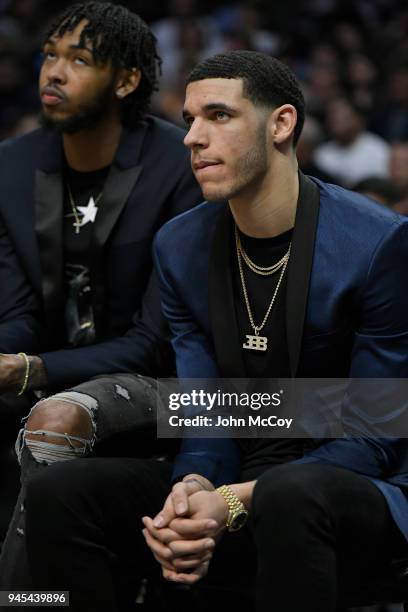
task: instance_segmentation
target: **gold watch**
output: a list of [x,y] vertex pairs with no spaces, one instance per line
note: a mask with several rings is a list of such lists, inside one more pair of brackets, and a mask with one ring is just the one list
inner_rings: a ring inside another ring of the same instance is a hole
[[229,509],[229,513],[226,524],[227,529],[231,532],[237,531],[245,525],[248,517],[248,511],[246,510],[244,505],[235,494],[230,487],[226,485],[222,485],[215,490],[222,495],[227,504]]

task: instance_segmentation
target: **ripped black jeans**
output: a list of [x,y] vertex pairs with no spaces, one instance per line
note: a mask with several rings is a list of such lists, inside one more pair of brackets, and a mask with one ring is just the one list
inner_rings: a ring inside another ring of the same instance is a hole
[[[25,440],[26,429],[21,429],[16,444],[16,450],[21,466],[21,490],[2,550],[0,561],[0,590],[31,589],[31,580],[26,557],[25,534],[25,514],[24,509],[26,485],[32,476],[52,463],[89,456],[171,457],[175,450],[175,440],[156,440],[157,391],[156,381],[150,378],[131,374],[116,374],[97,377],[73,388],[40,401],[47,402],[53,399],[77,404],[86,410],[90,416],[93,424],[93,434],[90,440],[43,430],[32,432],[42,434],[42,441]],[[65,438],[67,443],[64,447],[46,441],[50,435]],[[79,446],[71,444],[74,441],[79,442]]]

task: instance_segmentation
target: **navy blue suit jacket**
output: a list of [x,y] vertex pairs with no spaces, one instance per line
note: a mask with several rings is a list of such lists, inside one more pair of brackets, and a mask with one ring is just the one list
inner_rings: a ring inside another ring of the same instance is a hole
[[46,367],[50,388],[59,388],[78,383],[102,373],[133,371],[155,375],[161,362],[166,368],[171,351],[165,349],[166,332],[160,306],[159,291],[152,270],[151,246],[154,235],[163,222],[199,203],[202,199],[201,191],[191,172],[189,155],[183,144],[184,133],[180,128],[152,117],[146,117],[133,132],[124,132],[104,187],[104,197],[93,228],[90,271],[97,343],[89,346],[65,350],[64,285],[62,232],[63,210],[63,153],[61,136],[42,129],[0,144],[0,352],[15,352],[40,353]]
[[[291,374],[298,377],[407,378],[408,373],[408,221],[356,193],[301,176],[301,187],[288,269],[286,325]],[[155,242],[155,256],[161,287],[164,312],[170,323],[176,355],[178,376],[184,378],[245,377],[233,298],[229,253],[233,252],[233,226],[228,207],[222,203],[204,203],[198,207],[170,221],[159,232]],[[297,461],[326,463],[350,469],[368,477],[384,492],[393,516],[408,539],[408,503],[402,489],[408,492],[408,465],[406,440],[379,436],[367,438],[362,427],[360,435],[354,428],[353,436],[324,442]],[[237,446],[233,439],[184,439],[180,454],[176,457],[174,477],[193,472],[202,474],[217,484],[239,480],[240,458]],[[393,407],[386,405],[382,415],[384,425],[394,418]],[[361,419],[356,418],[353,426],[358,428]]]

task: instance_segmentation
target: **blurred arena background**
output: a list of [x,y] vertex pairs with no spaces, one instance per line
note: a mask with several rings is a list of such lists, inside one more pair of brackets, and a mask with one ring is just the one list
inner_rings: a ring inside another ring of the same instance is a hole
[[[181,110],[184,98],[184,78],[196,62],[214,53],[231,49],[253,49],[277,56],[292,68],[302,83],[307,102],[308,114],[298,151],[301,168],[307,173],[360,191],[408,216],[408,3],[404,0],[251,0],[241,2],[213,0],[124,0],[120,3],[136,12],[150,24],[157,38],[163,62],[160,90],[155,96],[151,112],[182,125]],[[0,141],[37,128],[37,116],[40,107],[37,91],[37,82],[41,59],[40,47],[41,33],[53,15],[72,3],[59,0],[0,0]]]
[[[390,205],[398,204],[399,212],[408,213],[407,193],[408,141],[408,6],[404,0],[252,0],[240,2],[212,0],[157,0],[150,2],[124,0],[122,4],[140,14],[152,27],[158,39],[163,62],[160,92],[155,97],[152,112],[180,124],[185,75],[196,62],[211,54],[228,49],[249,48],[275,55],[289,64],[303,83],[309,114],[299,152],[300,163],[307,172],[353,187],[368,179],[378,179],[361,188]],[[37,78],[41,60],[39,45],[43,28],[53,15],[71,3],[59,0],[0,0],[0,140],[35,128],[38,109]]]

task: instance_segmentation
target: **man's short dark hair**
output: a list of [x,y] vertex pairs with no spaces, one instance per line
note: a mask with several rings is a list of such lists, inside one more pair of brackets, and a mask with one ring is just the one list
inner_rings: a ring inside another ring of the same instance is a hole
[[244,86],[244,95],[256,105],[268,108],[275,108],[284,104],[292,104],[297,110],[297,122],[295,127],[293,143],[296,145],[303,127],[305,112],[305,101],[299,84],[293,72],[284,64],[275,58],[259,52],[244,50],[238,50],[215,55],[201,62],[192,70],[187,79],[187,84],[196,81],[212,78],[242,79]]
[[72,32],[83,19],[88,22],[81,33],[79,44],[84,47],[87,42],[91,43],[95,62],[104,63],[110,60],[114,68],[136,68],[140,69],[142,76],[140,83],[136,91],[129,95],[121,101],[122,119],[123,125],[131,129],[135,127],[137,122],[148,109],[153,91],[158,90],[158,78],[160,71],[161,61],[156,48],[156,39],[145,22],[139,16],[120,5],[115,5],[109,2],[87,2],[74,4],[58,15],[48,28],[44,37],[43,44],[52,37],[63,37],[66,32]]

